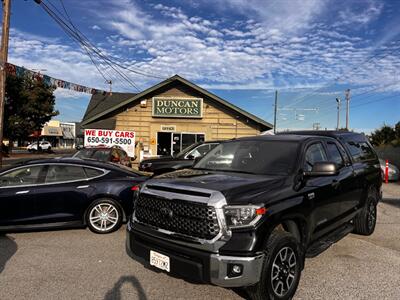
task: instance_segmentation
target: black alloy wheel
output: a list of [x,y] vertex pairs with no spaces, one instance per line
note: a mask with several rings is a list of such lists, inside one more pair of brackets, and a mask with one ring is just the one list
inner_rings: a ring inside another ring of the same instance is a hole
[[302,255],[300,249],[300,245],[298,241],[291,233],[282,231],[275,230],[271,234],[265,246],[265,256],[260,281],[255,285],[246,288],[249,298],[255,300],[270,300],[274,299],[287,300],[292,298],[296,291],[300,279],[302,267]]

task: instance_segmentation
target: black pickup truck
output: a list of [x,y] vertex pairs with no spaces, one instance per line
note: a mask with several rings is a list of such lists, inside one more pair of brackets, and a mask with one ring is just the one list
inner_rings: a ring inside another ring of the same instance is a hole
[[127,252],[133,258],[145,264],[192,282],[208,283],[224,287],[244,287],[251,299],[291,299],[297,288],[306,257],[314,257],[345,236],[350,233],[369,235],[373,233],[376,224],[377,204],[381,198],[381,179],[379,162],[376,154],[363,134],[330,131],[312,132],[293,134],[248,137],[223,142],[212,150],[190,170],[182,170],[162,175],[148,181],[142,187],[135,200],[135,210],[127,228]]

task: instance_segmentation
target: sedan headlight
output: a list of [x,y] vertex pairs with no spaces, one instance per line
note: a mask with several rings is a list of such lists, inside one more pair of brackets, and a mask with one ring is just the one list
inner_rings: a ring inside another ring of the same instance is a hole
[[241,206],[224,206],[224,212],[227,226],[230,228],[239,228],[250,227],[256,224],[266,212],[266,209],[263,207],[251,205],[245,205]]

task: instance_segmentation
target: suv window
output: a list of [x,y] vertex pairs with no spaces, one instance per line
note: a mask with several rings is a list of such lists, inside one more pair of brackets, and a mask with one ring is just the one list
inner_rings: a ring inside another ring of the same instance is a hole
[[210,146],[209,144],[205,144],[197,147],[191,151],[186,155],[186,158],[189,158],[189,156],[192,156],[192,158],[195,158],[203,156],[210,150]]
[[118,151],[121,159],[121,161],[123,161],[127,160],[127,155],[125,151],[121,150]]
[[41,166],[29,166],[13,170],[0,176],[0,187],[11,186],[31,185],[39,183],[40,178],[40,174],[44,168]]
[[83,167],[78,166],[64,165],[50,165],[48,169],[46,178],[45,182],[48,183],[52,183],[69,181],[73,181],[82,179],[86,179],[86,174],[83,168]]
[[121,161],[120,154],[118,150],[117,149],[113,149],[111,152],[111,162],[118,163]]
[[328,142],[327,145],[328,152],[330,157],[330,160],[335,163],[340,167],[341,167],[344,165],[344,161],[337,145],[333,142]]
[[304,170],[307,171],[311,171],[313,166],[316,162],[320,162],[327,161],[327,157],[324,149],[321,143],[315,143],[308,147],[306,151],[305,157],[305,161]]

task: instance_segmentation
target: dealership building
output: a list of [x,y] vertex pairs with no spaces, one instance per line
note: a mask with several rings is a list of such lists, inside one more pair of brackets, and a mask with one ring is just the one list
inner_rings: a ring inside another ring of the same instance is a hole
[[148,156],[176,154],[186,147],[196,142],[207,140],[222,140],[246,136],[256,135],[272,128],[271,124],[243,110],[223,99],[179,76],[176,75],[138,94],[128,93],[98,93],[93,95],[81,123],[82,128],[91,129],[118,130],[134,131],[136,143],[136,156],[141,158]]

